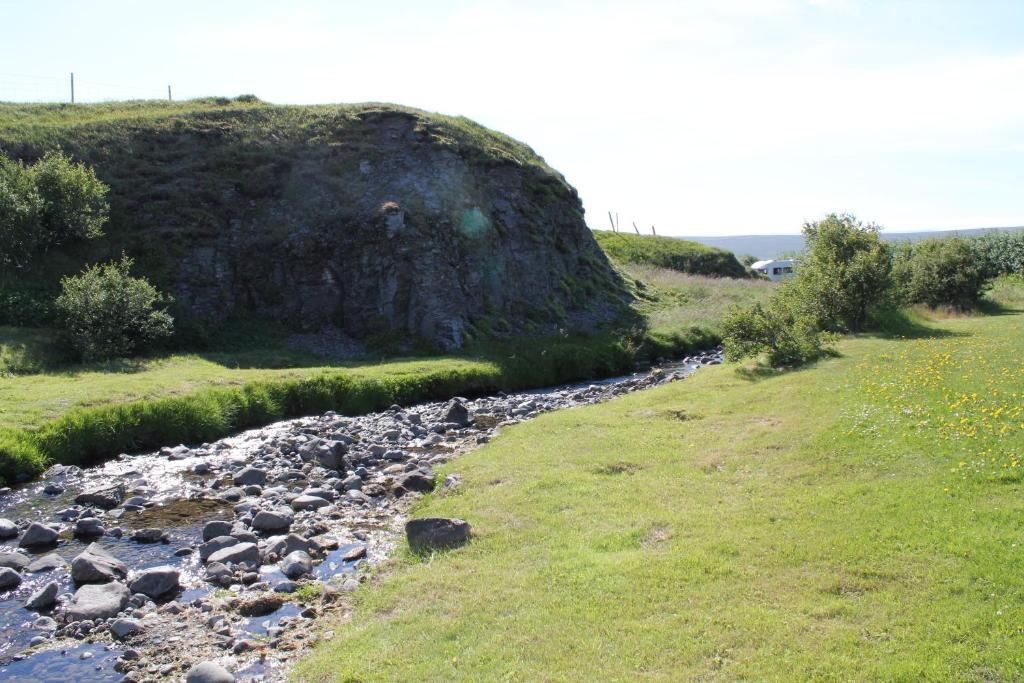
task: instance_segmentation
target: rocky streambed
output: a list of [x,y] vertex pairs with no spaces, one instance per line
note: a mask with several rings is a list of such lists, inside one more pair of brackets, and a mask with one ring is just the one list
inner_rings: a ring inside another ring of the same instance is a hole
[[501,428],[552,410],[593,403],[684,377],[701,365],[721,362],[720,350],[633,375],[600,382],[467,400],[460,398],[351,417],[331,413],[282,422],[197,447],[167,447],[156,453],[127,455],[93,468],[55,466],[32,485],[0,491],[0,679],[18,681],[279,680],[286,675],[289,662],[322,637],[330,637],[315,620],[332,613],[344,614],[347,593],[358,588],[368,566],[385,559],[398,541],[410,501],[425,492],[459,486],[457,474],[438,481],[433,468],[487,441]]

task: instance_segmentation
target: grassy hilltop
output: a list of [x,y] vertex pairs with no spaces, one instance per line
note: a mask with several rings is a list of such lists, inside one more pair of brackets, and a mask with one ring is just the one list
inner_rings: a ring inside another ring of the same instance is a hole
[[733,253],[725,250],[706,246],[697,242],[670,237],[641,235],[607,231],[594,231],[595,238],[608,255],[618,262],[632,264],[658,267],[696,275],[737,278],[749,277],[747,269],[738,261]]

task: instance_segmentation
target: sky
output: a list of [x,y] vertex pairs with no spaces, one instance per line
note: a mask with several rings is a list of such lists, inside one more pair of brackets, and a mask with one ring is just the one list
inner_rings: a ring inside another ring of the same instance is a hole
[[60,101],[68,98],[68,72],[75,72],[77,101],[167,97],[167,84],[175,98],[251,93],[275,103],[392,102],[469,117],[528,143],[579,190],[590,227],[607,228],[607,211],[619,213],[621,225],[672,236],[792,233],[829,212],[848,212],[896,231],[1024,225],[1024,1],[717,0],[706,2],[563,0],[384,2],[223,0],[164,3],[117,1],[0,0],[0,101]]

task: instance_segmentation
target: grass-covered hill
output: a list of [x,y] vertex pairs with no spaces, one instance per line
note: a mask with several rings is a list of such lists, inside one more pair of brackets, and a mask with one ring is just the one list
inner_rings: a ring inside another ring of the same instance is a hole
[[659,267],[696,275],[739,278],[748,277],[748,272],[731,252],[690,241],[670,237],[639,235],[607,231],[594,231],[594,236],[604,251],[616,262]]
[[[231,317],[260,315],[308,330],[333,324],[360,338],[387,333],[424,339],[443,347],[460,346],[466,339],[516,330],[550,330],[608,318],[624,291],[586,227],[576,191],[526,145],[468,120],[387,104],[300,106],[273,105],[245,97],[181,102],[128,102],[84,105],[0,104],[0,152],[29,162],[56,148],[91,166],[110,187],[110,221],[103,239],[48,254],[45,265],[4,278],[3,289],[20,289],[19,302],[49,299],[60,275],[76,272],[85,264],[129,253],[140,271],[176,296],[180,319],[218,324]],[[26,321],[0,319],[0,324],[22,324]]]

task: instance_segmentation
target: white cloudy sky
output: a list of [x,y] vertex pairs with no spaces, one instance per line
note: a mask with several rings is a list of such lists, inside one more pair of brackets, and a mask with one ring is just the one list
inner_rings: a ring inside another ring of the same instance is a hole
[[848,211],[896,230],[1024,224],[1024,2],[801,0],[634,1],[284,2],[243,1],[154,3],[115,1],[0,0],[0,23],[11,28],[0,47],[0,101],[65,98],[66,72],[76,71],[79,100],[163,97],[170,82],[177,98],[250,92],[272,102],[391,101],[470,117],[529,143],[579,189],[592,227],[606,227],[608,209],[664,234],[695,235],[796,232],[803,221],[831,211]]

